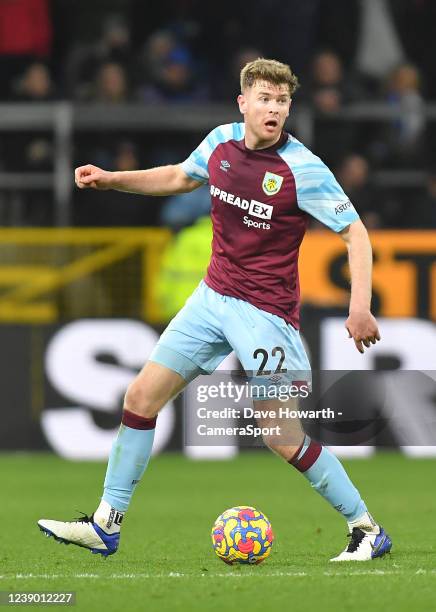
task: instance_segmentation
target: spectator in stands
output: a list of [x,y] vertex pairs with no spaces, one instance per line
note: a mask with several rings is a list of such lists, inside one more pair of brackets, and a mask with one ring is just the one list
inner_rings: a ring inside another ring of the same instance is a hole
[[345,74],[341,58],[335,53],[329,50],[322,50],[313,59],[311,74],[311,78],[308,89],[310,93],[310,101],[315,110],[326,115],[337,112],[345,105],[361,97],[362,92],[355,82],[350,76]]
[[[96,226],[123,227],[147,225],[153,223],[153,216],[158,214],[158,206],[147,206],[147,199],[143,196],[131,196],[115,191],[100,191],[92,194],[94,198],[89,196],[90,192],[82,192],[74,204],[73,213],[73,224],[80,226]],[[129,140],[123,140],[111,149],[104,146],[93,151],[91,156],[92,162],[98,164],[103,162],[110,170],[117,171],[135,170],[143,166],[135,143]]]
[[344,158],[335,173],[339,182],[352,203],[367,226],[372,229],[383,225],[382,216],[382,210],[380,210],[380,200],[373,185],[370,180],[369,165],[367,160],[362,156],[355,153],[351,153]]
[[130,41],[130,31],[123,17],[117,14],[111,14],[103,20],[100,38],[90,44],[79,42],[73,46],[66,64],[66,87],[69,92],[79,98],[83,97],[83,91],[89,91],[95,75],[95,67],[105,64],[114,63],[121,65],[126,72],[130,67],[132,59],[132,53]]
[[122,65],[114,62],[110,62],[102,65],[98,73],[96,80],[96,91],[95,100],[101,102],[115,104],[125,102],[127,102],[129,97],[128,90],[128,79],[125,71]]
[[390,131],[390,143],[394,154],[401,161],[408,163],[420,155],[423,147],[423,140],[425,124],[424,109],[424,102],[421,93],[420,77],[417,69],[409,64],[403,64],[393,71],[388,79],[386,96],[386,100],[391,107],[401,111],[401,115],[393,120]]
[[47,66],[41,62],[34,62],[27,67],[24,73],[15,83],[13,89],[15,92],[15,96],[16,101],[45,102],[55,99],[55,85],[53,81],[49,70]]
[[[7,154],[5,160],[6,168],[11,171],[51,172],[53,168],[53,134],[51,130],[37,132],[31,131],[22,131],[4,135],[3,139],[7,144]],[[34,62],[28,66],[24,73],[15,83],[13,89],[15,94],[14,99],[19,102],[40,103],[54,101],[56,90],[48,68],[43,62]],[[37,219],[48,218],[49,214],[47,209],[46,217],[31,213],[27,222],[34,225]],[[48,205],[42,205],[46,210]],[[42,199],[40,193],[37,198]]]
[[51,51],[52,37],[52,26],[49,11],[48,0],[1,0],[0,5],[0,99],[9,98],[11,82],[25,67],[29,62],[37,58],[48,59]]
[[415,67],[408,63],[400,65],[387,76],[382,95],[382,100],[389,105],[397,113],[393,119],[372,130],[373,135],[369,137],[368,154],[374,165],[385,167],[396,167],[415,168],[421,166],[425,160],[425,125],[424,102],[421,91],[420,75]]
[[130,100],[128,77],[124,68],[121,64],[113,62],[108,62],[101,65],[97,72],[92,85],[88,91],[81,91],[83,99],[88,101],[111,105],[125,103]]
[[101,61],[110,61],[120,63],[127,68],[131,60],[130,29],[122,16],[118,15],[111,15],[104,21],[103,28],[102,37],[96,49],[97,58]]
[[138,96],[140,100],[147,103],[164,102],[191,102],[208,101],[208,89],[205,82],[201,80],[196,72],[194,62],[189,49],[170,32],[165,30],[157,32],[151,36],[140,59],[140,66],[139,71],[142,82],[138,88]]
[[343,107],[359,97],[359,89],[353,80],[346,75],[340,58],[337,54],[329,50],[322,50],[313,59],[310,82],[303,93],[316,114],[317,119],[315,131],[316,136],[313,148],[328,165],[337,165],[338,161],[353,147],[354,127],[352,123],[341,120],[337,115]]
[[136,170],[140,164],[138,159],[135,145],[129,141],[122,141],[119,145],[116,151],[114,161],[115,168],[119,171],[127,171]]

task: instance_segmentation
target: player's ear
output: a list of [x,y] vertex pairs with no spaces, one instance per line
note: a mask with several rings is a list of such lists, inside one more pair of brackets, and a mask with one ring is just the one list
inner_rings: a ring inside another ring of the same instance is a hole
[[241,114],[245,114],[247,102],[245,97],[243,94],[239,94],[237,98],[237,100]]
[[287,115],[288,117],[289,115],[292,104],[292,99],[290,99],[289,104]]

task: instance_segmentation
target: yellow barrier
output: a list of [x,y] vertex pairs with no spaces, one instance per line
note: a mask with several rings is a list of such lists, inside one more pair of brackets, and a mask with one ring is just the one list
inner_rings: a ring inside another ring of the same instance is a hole
[[52,323],[62,319],[90,316],[131,316],[145,319],[151,322],[158,322],[162,319],[154,294],[161,257],[172,235],[168,230],[154,228],[134,229],[69,229],[0,229],[0,321],[27,323]]

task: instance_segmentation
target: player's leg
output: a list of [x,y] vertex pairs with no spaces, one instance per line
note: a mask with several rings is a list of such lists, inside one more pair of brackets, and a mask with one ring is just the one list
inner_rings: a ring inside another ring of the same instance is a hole
[[334,560],[368,560],[385,553],[390,549],[390,540],[382,528],[377,525],[368,512],[359,492],[353,484],[340,462],[328,448],[322,446],[304,433],[298,418],[291,418],[280,416],[280,409],[289,408],[289,412],[297,412],[298,404],[297,399],[290,399],[284,402],[277,400],[254,401],[255,410],[278,416],[258,419],[259,426],[271,433],[263,436],[265,444],[274,452],[305,476],[311,485],[331,506],[342,514],[347,521],[351,540],[346,550]]
[[151,454],[157,415],[161,408],[191,380],[204,371],[213,371],[232,349],[219,329],[220,303],[214,303],[214,297],[202,286],[191,297],[183,309],[171,322],[163,334],[142,371],[130,385],[126,393],[121,426],[110,454],[104,486],[104,493],[100,504],[94,515],[70,522],[42,520],[37,523],[46,534],[66,543],[73,543],[104,555],[115,553],[118,546],[120,526],[135,489],[145,470]]
[[142,370],[129,386],[125,395],[121,425],[117,437],[114,441],[109,459],[104,486],[104,493],[99,507],[94,515],[95,521],[109,529],[113,526],[111,517],[115,509],[120,524],[124,512],[128,509],[134,490],[141,479],[150,460],[158,414],[168,401],[176,396],[187,384],[186,380],[177,372],[167,367],[149,360]]
[[124,514],[128,508],[135,489],[143,475],[151,455],[157,417],[159,412],[171,398],[178,394],[186,384],[186,380],[178,373],[162,365],[149,361],[128,388],[125,398],[121,425],[111,450],[104,483],[104,492],[99,507],[89,518],[86,514],[82,519],[67,522],[43,519],[37,522],[41,530],[59,541],[79,545],[106,556],[117,551],[119,541],[120,529]]
[[[391,541],[382,528],[375,524],[362,499],[340,462],[328,448],[322,446],[304,433],[299,422],[287,422],[287,417],[278,419],[284,439],[277,439],[276,435],[266,440],[268,446],[304,475],[310,483],[347,521],[351,538],[350,546],[334,560],[364,560],[380,556],[391,549]],[[234,300],[226,329],[226,334],[245,370],[253,373],[252,386],[254,390],[301,384],[310,380],[310,366],[298,332],[280,318],[255,308],[246,302]],[[290,399],[285,402],[268,399],[268,394],[258,395],[254,406],[264,410],[269,404],[274,412],[287,405],[291,409],[297,410],[296,399]]]
[[[340,462],[328,448],[321,445],[305,434],[298,419],[277,416],[278,418],[258,419],[259,426],[274,432],[280,427],[280,435],[264,435],[264,442],[269,448],[302,473],[312,486],[331,506],[342,514],[347,522],[351,539],[345,550],[332,561],[361,560],[369,560],[383,555],[391,550],[391,540],[382,527],[375,523],[359,493]],[[283,402],[279,400],[255,401],[255,409],[280,414],[280,408],[287,406],[293,411],[297,411],[298,405],[296,398]]]
[[[298,400],[294,397],[287,400],[260,400],[254,402],[255,410],[269,412],[271,416],[267,419],[258,419],[260,426],[266,430],[274,432],[274,435],[264,435],[264,441],[267,446],[305,476],[315,490],[323,496],[330,505],[342,514],[351,528],[364,525],[372,527],[367,509],[358,491],[351,482],[342,465],[329,449],[310,439],[305,433],[298,418],[283,416],[284,409],[288,408],[287,414],[295,414],[298,410]],[[281,432],[277,436],[276,431]]]
[[116,529],[111,518],[115,511],[121,522],[124,511],[128,509],[133,493],[147,466],[151,453],[158,413],[170,399],[174,397],[192,380],[205,371],[213,371],[231,349],[219,329],[219,303],[211,302],[210,290],[205,286],[201,285],[190,298],[185,306],[171,322],[160,338],[144,368],[129,386],[125,397],[122,424],[111,451],[104,486],[104,494],[100,505],[94,516],[96,520],[107,528]]

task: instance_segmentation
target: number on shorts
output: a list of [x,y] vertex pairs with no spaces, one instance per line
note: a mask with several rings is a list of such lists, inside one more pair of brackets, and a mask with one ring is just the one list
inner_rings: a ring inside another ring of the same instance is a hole
[[[257,359],[259,355],[262,355],[262,360],[258,371],[256,375],[259,376],[263,376],[271,374],[273,372],[270,370],[265,368],[267,364],[269,355],[268,356],[268,351],[262,348],[259,348],[254,351],[253,355],[254,359]],[[274,374],[287,372],[287,369],[282,367],[285,359],[285,352],[282,347],[276,346],[272,351],[272,357],[275,357],[279,352],[280,356],[280,359]]]
[[285,352],[283,348],[278,346],[272,350],[272,356],[275,357],[277,353],[280,353],[280,358],[279,362],[275,371],[276,375],[278,373],[283,373],[287,372],[287,369],[282,367],[285,359]]

